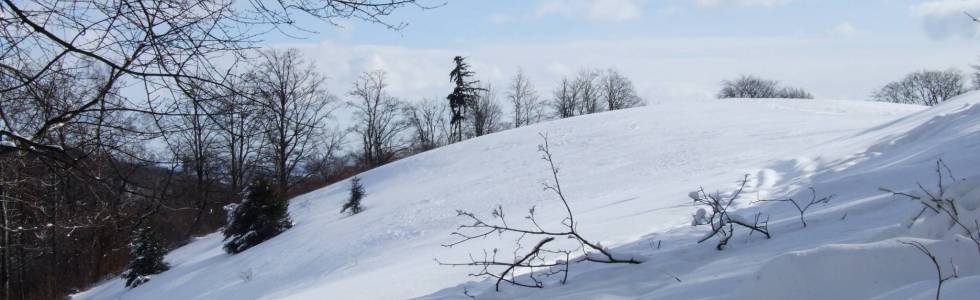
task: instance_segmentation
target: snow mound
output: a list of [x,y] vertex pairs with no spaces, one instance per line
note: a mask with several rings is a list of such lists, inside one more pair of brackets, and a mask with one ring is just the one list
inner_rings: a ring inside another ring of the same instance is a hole
[[[891,239],[879,242],[864,244],[830,245],[780,255],[762,266],[755,276],[747,280],[732,294],[732,299],[812,299],[817,295],[823,299],[868,299],[890,292],[895,288],[923,282],[928,283],[920,289],[934,295],[936,280],[935,269],[929,258],[914,248],[901,243],[903,239]],[[961,276],[980,274],[980,257],[975,247],[965,243],[922,241],[936,256],[950,259],[955,263]],[[942,261],[944,268],[952,269],[946,261]]]

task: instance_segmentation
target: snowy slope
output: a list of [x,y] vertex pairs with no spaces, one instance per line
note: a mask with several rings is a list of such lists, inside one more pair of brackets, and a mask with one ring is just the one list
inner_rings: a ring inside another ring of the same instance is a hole
[[[351,218],[337,213],[347,194],[347,181],[292,199],[290,210],[296,226],[272,240],[235,256],[222,253],[220,234],[211,234],[172,252],[167,259],[174,267],[136,289],[126,290],[116,278],[80,294],[75,299],[353,299],[464,298],[463,289],[482,298],[603,298],[793,298],[800,299],[852,298],[930,296],[932,267],[922,255],[894,240],[899,237],[915,237],[961,265],[962,278],[946,283],[949,295],[977,295],[977,275],[980,258],[969,244],[952,242],[953,237],[940,231],[903,226],[919,208],[916,203],[883,195],[878,186],[911,191],[917,182],[933,185],[935,160],[941,156],[960,178],[980,174],[980,94],[972,94],[932,109],[880,103],[833,101],[750,100],[673,103],[573,118],[502,132],[431,151],[361,174],[368,193],[366,211]],[[554,224],[561,219],[559,202],[539,185],[551,174],[536,152],[540,132],[549,134],[564,186],[582,233],[617,251],[645,258],[644,264],[634,266],[582,264],[574,266],[567,286],[548,281],[545,289],[508,289],[495,294],[490,283],[466,276],[472,269],[438,266],[433,260],[459,261],[484,248],[509,247],[512,243],[488,240],[449,249],[440,246],[463,220],[455,216],[458,208],[486,215],[499,204],[516,217],[535,205],[541,222]],[[713,242],[695,243],[707,229],[690,227],[691,204],[686,194],[702,185],[708,189],[732,189],[743,174],[750,174],[749,187],[737,206],[740,212],[764,211],[772,215],[773,240],[736,236],[726,251],[714,251]],[[799,197],[812,185],[821,193],[838,195],[829,205],[814,208],[808,215],[809,228],[801,229],[795,210],[781,203],[749,203],[758,198]],[[680,283],[666,276],[665,272],[681,277]],[[655,240],[663,244],[659,250],[650,246]]]

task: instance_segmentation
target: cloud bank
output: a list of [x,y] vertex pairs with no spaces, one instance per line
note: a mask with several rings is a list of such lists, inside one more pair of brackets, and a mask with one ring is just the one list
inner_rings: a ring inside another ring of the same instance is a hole
[[954,37],[973,38],[977,37],[980,24],[971,20],[967,13],[976,16],[980,16],[980,0],[937,0],[935,1],[928,1],[914,5],[910,9],[913,16],[921,19],[924,29],[929,36],[936,39],[944,39]]

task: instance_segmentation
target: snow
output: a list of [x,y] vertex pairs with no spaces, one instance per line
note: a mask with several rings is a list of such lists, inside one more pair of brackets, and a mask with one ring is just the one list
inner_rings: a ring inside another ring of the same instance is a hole
[[[111,279],[73,297],[83,299],[470,299],[463,292],[481,299],[878,299],[931,299],[935,292],[935,270],[926,256],[899,241],[920,241],[938,256],[946,269],[952,259],[961,277],[944,283],[942,299],[973,299],[980,290],[980,254],[973,243],[952,231],[941,215],[926,215],[910,228],[904,225],[922,208],[918,202],[881,192],[880,187],[912,193],[918,186],[935,187],[935,160],[942,158],[960,181],[952,183],[947,195],[972,199],[958,202],[970,217],[978,214],[980,182],[980,94],[973,93],[930,109],[917,106],[847,101],[728,100],[672,103],[560,120],[498,133],[420,154],[359,175],[368,193],[363,213],[353,216],[337,213],[347,196],[348,182],[341,182],[293,199],[289,209],[296,226],[269,241],[234,256],[223,253],[220,233],[208,235],[170,253],[166,259],[173,267],[136,289],[124,289],[122,279]],[[561,182],[582,234],[619,255],[642,258],[642,265],[573,263],[567,285],[560,285],[555,278],[544,278],[545,289],[506,287],[494,293],[493,282],[466,276],[476,269],[440,266],[432,260],[466,261],[469,254],[496,247],[510,252],[513,241],[490,238],[445,249],[450,233],[465,220],[456,216],[459,208],[487,217],[500,204],[514,223],[532,206],[542,226],[559,226],[564,214],[560,201],[540,187],[551,175],[536,151],[540,132],[549,135],[553,155],[561,170]],[[739,228],[724,251],[715,250],[714,239],[698,244],[708,226],[691,226],[691,217],[700,208],[692,205],[689,192],[703,185],[706,192],[730,193],[746,173],[750,180],[733,206],[733,215],[754,216],[759,212],[770,215],[771,240]],[[807,228],[801,226],[798,212],[789,204],[753,201],[760,199],[809,199],[811,186],[821,195],[836,195],[833,201],[806,211]]]

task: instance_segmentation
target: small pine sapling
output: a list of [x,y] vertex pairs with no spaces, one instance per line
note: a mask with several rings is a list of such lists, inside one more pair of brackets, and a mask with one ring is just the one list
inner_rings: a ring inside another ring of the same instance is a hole
[[227,241],[224,246],[225,251],[232,254],[239,253],[269,239],[292,227],[292,222],[288,214],[288,203],[276,193],[269,182],[263,178],[256,178],[250,185],[245,198],[242,203],[230,209],[227,224],[222,231]]
[[134,288],[150,280],[150,275],[158,274],[168,270],[170,266],[163,259],[168,250],[157,237],[151,226],[140,226],[133,234],[132,238],[128,246],[132,259],[127,265],[126,270],[122,276],[126,281],[125,286],[129,288]]
[[354,215],[359,213],[364,210],[361,205],[361,201],[366,194],[365,190],[358,177],[353,177],[351,180],[350,197],[346,203],[342,206],[341,213],[349,211],[350,215]]

